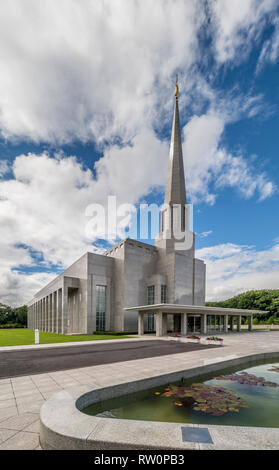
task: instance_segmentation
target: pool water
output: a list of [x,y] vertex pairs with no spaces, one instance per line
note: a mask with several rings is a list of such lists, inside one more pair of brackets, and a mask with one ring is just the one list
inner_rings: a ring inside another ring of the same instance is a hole
[[227,412],[220,416],[213,416],[203,411],[194,410],[195,406],[193,402],[183,406],[175,406],[176,401],[171,397],[162,396],[168,385],[163,386],[105,401],[92,405],[83,410],[86,414],[110,418],[168,422],[183,423],[229,425],[268,427],[279,427],[279,387],[244,384],[228,380],[216,380],[215,377],[227,374],[246,372],[257,377],[262,377],[266,380],[279,385],[279,371],[270,371],[271,367],[279,366],[278,361],[266,364],[261,363],[249,368],[241,369],[232,368],[217,372],[212,376],[205,375],[174,384],[178,385],[189,386],[194,383],[200,383],[236,392],[236,396],[244,400],[251,407],[247,408],[240,408],[238,412]]

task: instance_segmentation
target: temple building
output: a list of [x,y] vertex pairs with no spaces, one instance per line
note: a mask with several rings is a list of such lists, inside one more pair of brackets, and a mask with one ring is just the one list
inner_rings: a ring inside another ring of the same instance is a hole
[[96,331],[137,331],[142,334],[146,331],[155,331],[159,337],[170,331],[186,334],[190,332],[207,333],[225,332],[234,325],[234,317],[237,317],[237,330],[241,328],[241,315],[248,317],[249,329],[252,329],[252,311],[205,307],[206,266],[203,261],[195,257],[195,235],[190,229],[187,205],[178,102],[179,89],[176,83],[174,110],[164,205],[161,214],[161,230],[153,245],[130,239],[121,241],[101,255],[88,252],[46,286],[38,292],[28,306],[28,328],[57,333],[70,334],[90,334]]

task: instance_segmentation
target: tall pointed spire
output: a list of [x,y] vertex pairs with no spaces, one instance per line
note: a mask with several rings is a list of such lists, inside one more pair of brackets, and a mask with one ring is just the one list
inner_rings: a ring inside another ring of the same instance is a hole
[[184,207],[186,203],[186,197],[185,180],[183,159],[181,139],[179,114],[178,97],[179,96],[178,79],[176,79],[175,94],[175,102],[173,120],[171,140],[169,157],[167,181],[165,195],[165,204],[173,205],[174,204],[180,204]]

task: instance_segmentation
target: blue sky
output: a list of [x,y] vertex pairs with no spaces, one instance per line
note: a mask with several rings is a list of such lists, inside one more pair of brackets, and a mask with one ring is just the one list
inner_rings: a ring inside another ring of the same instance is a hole
[[29,300],[37,290],[87,250],[101,251],[110,244],[97,235],[86,237],[86,207],[94,202],[105,206],[108,195],[115,195],[119,204],[136,204],[142,201],[159,204],[163,202],[171,127],[175,75],[179,74],[180,96],[180,114],[188,201],[194,206],[194,229],[197,234],[197,255],[207,262],[207,300],[224,299],[248,289],[278,288],[279,267],[278,186],[279,164],[279,8],[276,0],[232,0],[224,5],[223,0],[165,0],[154,0],[151,11],[146,0],[99,1],[55,0],[16,0],[0,6],[0,242],[0,302],[18,305]]

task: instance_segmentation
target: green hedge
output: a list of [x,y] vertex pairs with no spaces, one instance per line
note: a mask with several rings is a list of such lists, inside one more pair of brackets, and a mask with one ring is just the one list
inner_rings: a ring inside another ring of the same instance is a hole
[[0,329],[23,329],[27,327],[22,325],[21,325],[17,323],[12,324],[12,323],[8,324],[2,324],[0,325]]

